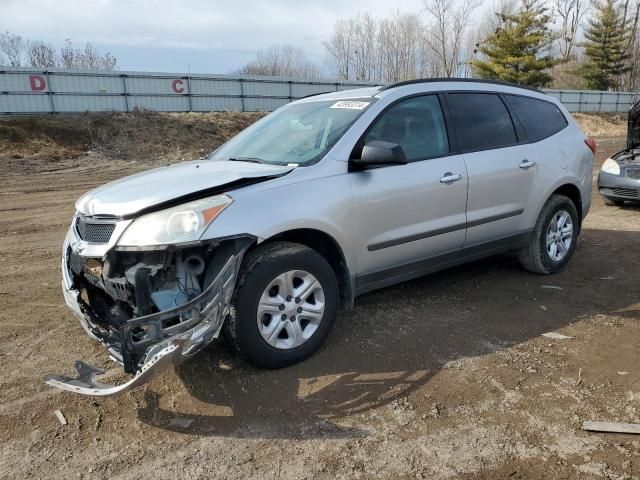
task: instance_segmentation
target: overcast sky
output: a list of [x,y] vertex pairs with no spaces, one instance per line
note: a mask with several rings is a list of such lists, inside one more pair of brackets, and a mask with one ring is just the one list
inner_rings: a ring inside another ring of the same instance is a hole
[[312,60],[322,64],[324,57],[322,41],[328,38],[337,19],[350,17],[366,10],[377,16],[386,16],[399,7],[404,12],[417,12],[421,10],[421,0],[319,0],[310,1],[294,0],[21,0],[0,0],[0,31],[8,30],[29,39],[41,39],[60,47],[69,38],[77,48],[90,41],[102,51],[109,51],[116,56],[120,70],[140,70],[203,73],[226,73],[243,65],[259,49],[274,43],[289,43],[304,49]]

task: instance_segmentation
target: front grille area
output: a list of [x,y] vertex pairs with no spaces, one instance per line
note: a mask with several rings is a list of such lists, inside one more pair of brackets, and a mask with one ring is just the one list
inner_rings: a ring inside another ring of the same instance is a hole
[[87,242],[94,243],[108,243],[115,229],[115,223],[95,222],[82,217],[78,217],[76,223],[76,228],[79,238]]
[[622,188],[612,188],[611,190],[613,194],[617,195],[618,196],[630,198],[639,198],[638,190],[634,189]]
[[626,174],[628,178],[634,179],[636,180],[640,180],[640,168],[627,168],[626,170]]
[[67,266],[74,276],[80,276],[88,282],[94,285],[101,286],[102,284],[102,274],[103,264],[101,260],[96,258],[90,258],[84,257],[73,252],[72,248],[68,248],[67,253]]
[[81,256],[76,254],[69,248],[67,253],[68,257],[67,259],[70,270],[77,275],[78,274],[83,271],[86,259]]

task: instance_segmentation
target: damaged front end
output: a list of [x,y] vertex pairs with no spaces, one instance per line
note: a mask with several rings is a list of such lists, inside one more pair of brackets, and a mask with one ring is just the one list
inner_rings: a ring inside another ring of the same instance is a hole
[[66,303],[79,319],[87,333],[106,347],[112,359],[123,365],[125,372],[134,375],[129,381],[119,385],[105,385],[95,379],[102,371],[81,361],[76,362],[77,379],[55,374],[48,376],[45,383],[62,389],[88,395],[105,396],[117,394],[145,383],[156,373],[165,367],[178,364],[198,352],[218,336],[226,316],[244,252],[255,240],[251,235],[142,249],[115,246],[112,240],[129,225],[127,220],[82,217],[75,217],[64,244],[62,264],[63,290]]

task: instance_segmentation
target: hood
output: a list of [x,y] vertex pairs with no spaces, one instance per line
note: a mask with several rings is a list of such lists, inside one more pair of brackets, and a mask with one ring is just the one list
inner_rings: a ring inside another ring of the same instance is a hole
[[629,113],[628,122],[628,135],[627,148],[640,148],[640,101],[634,106]]
[[198,160],[170,165],[129,176],[106,184],[87,193],[76,202],[76,210],[85,215],[99,215],[125,217],[183,198],[211,195],[224,192],[224,186],[229,185],[231,189],[235,183],[247,180],[275,177],[283,175],[293,170],[295,166],[284,166],[260,164],[237,161],[224,161]]

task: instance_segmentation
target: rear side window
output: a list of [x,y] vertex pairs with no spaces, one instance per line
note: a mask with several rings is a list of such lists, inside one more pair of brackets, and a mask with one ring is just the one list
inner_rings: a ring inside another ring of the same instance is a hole
[[566,119],[556,105],[545,101],[528,97],[512,95],[507,95],[508,101],[515,112],[522,125],[529,140],[533,142],[539,141],[553,135],[566,127],[568,124]]
[[498,95],[479,93],[450,93],[447,98],[452,111],[453,118],[458,134],[458,141],[462,150],[467,151],[493,149],[517,144],[517,138],[514,126],[508,110]]
[[401,145],[408,160],[413,161],[445,155],[449,152],[448,139],[443,115],[437,95],[427,95],[407,99],[399,102],[391,107],[382,114],[366,135],[364,140],[365,144],[375,140],[385,141]]

